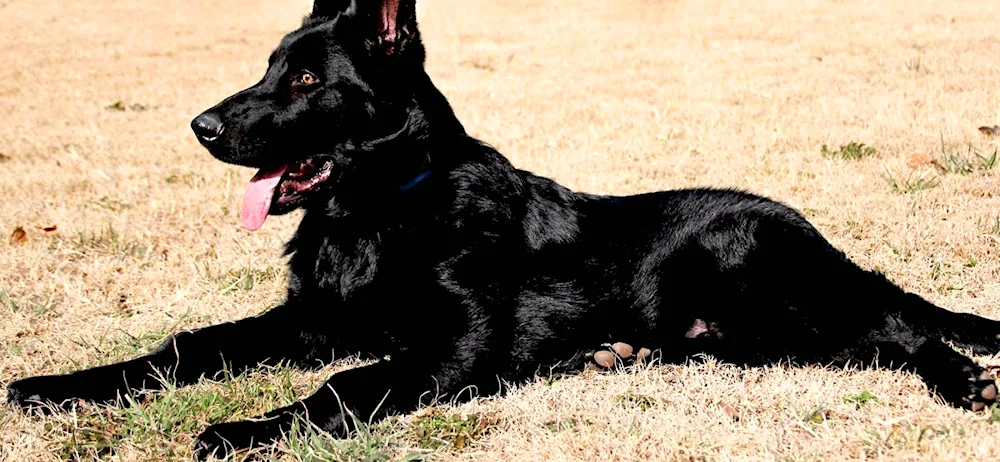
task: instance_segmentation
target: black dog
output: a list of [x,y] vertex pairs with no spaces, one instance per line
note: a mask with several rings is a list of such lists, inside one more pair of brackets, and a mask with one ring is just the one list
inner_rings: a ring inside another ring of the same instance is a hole
[[553,364],[580,371],[604,342],[618,341],[659,350],[662,361],[678,362],[702,351],[730,363],[753,365],[785,361],[842,365],[848,362],[903,366],[916,371],[945,402],[978,411],[996,399],[997,387],[985,370],[944,342],[986,353],[1000,352],[1000,322],[946,311],[851,262],[793,209],[761,197],[734,191],[695,189],[616,197],[580,194],[511,166],[502,155],[468,135],[423,69],[424,51],[417,28],[413,0],[317,1],[310,16],[278,45],[263,80],[198,116],[192,124],[201,143],[220,161],[259,168],[244,197],[243,225],[259,229],[267,216],[305,208],[304,218],[287,247],[291,273],[286,303],[259,316],[173,335],[152,353],[133,360],[64,375],[26,378],[8,385],[8,400],[25,408],[37,402],[65,403],[75,398],[111,404],[122,394],[161,388],[153,372],[166,369],[178,385],[281,361],[311,368],[347,351],[388,359],[332,376],[324,387],[301,402],[265,414],[266,420],[213,424],[197,439],[197,457],[271,442],[286,433],[298,415],[339,436],[349,430],[345,409],[361,417],[414,410],[424,394],[453,397],[470,386],[483,395],[501,391],[501,383],[522,382]]

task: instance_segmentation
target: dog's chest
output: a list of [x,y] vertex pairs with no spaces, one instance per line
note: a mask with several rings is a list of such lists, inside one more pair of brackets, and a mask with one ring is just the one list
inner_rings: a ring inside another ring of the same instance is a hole
[[311,243],[300,242],[290,262],[291,276],[289,290],[290,296],[310,301],[320,305],[339,309],[360,309],[370,313],[377,306],[379,310],[391,309],[409,294],[414,297],[419,292],[427,292],[424,286],[434,283],[424,276],[429,265],[419,263],[420,259],[411,252],[401,251],[399,246],[388,246],[376,235],[370,238],[358,239],[347,242],[324,238]]

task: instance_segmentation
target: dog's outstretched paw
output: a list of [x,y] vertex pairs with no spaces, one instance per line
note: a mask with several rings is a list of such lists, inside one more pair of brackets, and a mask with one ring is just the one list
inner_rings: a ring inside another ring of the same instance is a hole
[[978,377],[970,378],[972,393],[963,399],[963,404],[974,412],[981,412],[997,401],[998,394],[998,390],[995,379],[988,371],[984,371]]
[[27,412],[36,412],[49,415],[55,411],[67,411],[73,409],[77,404],[77,400],[67,394],[60,376],[39,376],[25,378],[7,384],[7,402],[14,407]]

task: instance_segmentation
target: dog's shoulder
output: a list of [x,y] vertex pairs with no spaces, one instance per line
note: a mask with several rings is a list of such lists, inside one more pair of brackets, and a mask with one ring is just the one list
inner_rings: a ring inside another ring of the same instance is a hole
[[515,167],[501,154],[492,147],[478,140],[468,138],[451,148],[464,151],[463,159],[448,170],[448,184],[453,192],[449,213],[459,226],[467,228],[471,225],[477,232],[495,232],[516,233],[518,239],[530,249],[536,249],[549,243],[565,243],[573,240],[579,231],[577,205],[590,200],[589,196],[575,192],[553,180]]

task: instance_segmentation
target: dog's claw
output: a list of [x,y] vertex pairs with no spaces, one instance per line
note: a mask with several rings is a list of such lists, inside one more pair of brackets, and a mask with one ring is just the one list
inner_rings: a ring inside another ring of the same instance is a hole
[[593,358],[593,363],[588,363],[586,369],[601,369],[594,366],[594,362],[602,368],[608,369],[613,367],[619,360],[626,366],[634,364],[643,364],[648,360],[652,353],[650,349],[644,347],[639,349],[635,354],[634,349],[629,343],[617,342],[609,346],[609,350],[600,350],[594,353]]

